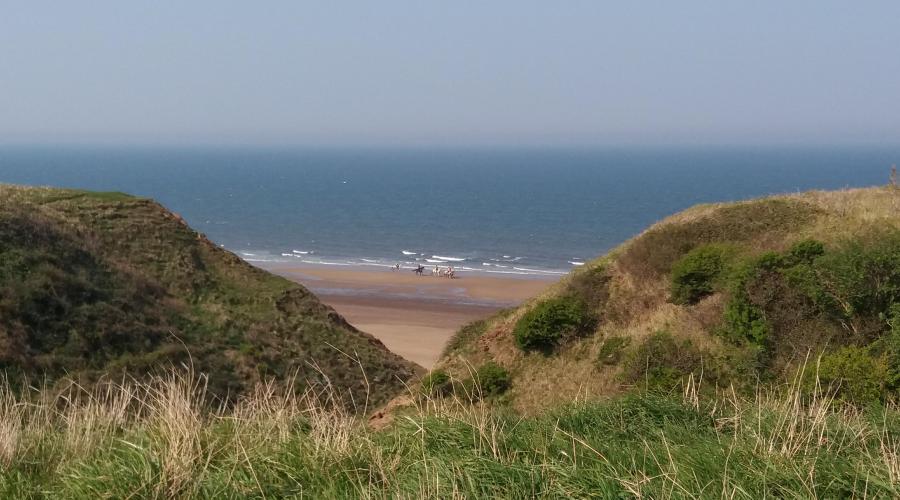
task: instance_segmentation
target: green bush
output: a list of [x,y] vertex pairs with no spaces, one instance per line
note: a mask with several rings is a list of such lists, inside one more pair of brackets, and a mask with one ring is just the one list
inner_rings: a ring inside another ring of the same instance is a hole
[[[728,298],[723,313],[723,323],[720,333],[730,341],[739,344],[748,342],[764,349],[768,346],[772,331],[772,327],[766,316],[766,312],[762,306],[751,299],[751,292],[761,287],[769,289],[776,288],[766,282],[768,278],[781,279],[781,270],[786,264],[785,256],[775,252],[767,252],[737,265],[728,278]],[[770,294],[775,290],[767,290]]]
[[867,235],[845,243],[839,248],[823,255],[808,263],[800,263],[785,272],[792,285],[801,290],[826,313],[844,322],[852,322],[857,319],[871,318],[886,315],[893,304],[900,302],[900,231],[888,231]]
[[514,337],[518,346],[524,350],[549,350],[570,337],[582,334],[589,330],[593,325],[593,320],[586,306],[582,300],[568,296],[564,296],[543,301],[524,314],[514,327]]
[[788,261],[782,254],[773,251],[769,251],[761,254],[752,261],[752,266],[760,270],[776,271],[785,267]]
[[449,395],[452,391],[452,382],[450,376],[443,370],[438,369],[432,371],[423,377],[421,381],[421,389],[423,394],[431,396],[444,396]]
[[659,331],[652,334],[636,349],[625,360],[623,367],[623,376],[626,381],[633,383],[645,382],[649,388],[670,389],[678,385],[682,378],[692,373],[698,373],[701,368],[702,358],[701,352],[687,339],[680,343],[669,333],[665,331]]
[[476,371],[475,377],[482,394],[488,396],[501,394],[508,390],[511,384],[511,379],[510,375],[506,369],[494,362],[490,361],[480,366]]
[[597,358],[597,365],[610,365],[618,363],[622,356],[624,349],[630,344],[631,338],[627,337],[614,336],[604,339],[600,347]]
[[825,248],[823,243],[812,239],[808,239],[797,242],[788,250],[787,255],[788,265],[795,265],[801,263],[810,263],[818,257],[822,256],[825,252]]
[[771,330],[765,316],[765,312],[758,306],[752,303],[745,291],[741,290],[732,294],[725,307],[723,314],[723,332],[725,337],[734,342],[740,343],[747,341],[763,348],[767,345]]
[[877,401],[884,397],[889,378],[888,361],[885,356],[874,357],[870,354],[868,349],[854,346],[847,346],[822,356],[817,366],[809,366],[806,371],[804,381],[807,388],[811,388],[815,381],[816,372],[821,384],[836,391],[837,396],[847,401],[859,404],[865,404]]
[[671,276],[671,301],[677,304],[694,304],[702,298],[714,292],[716,282],[724,270],[732,250],[730,247],[718,244],[702,245],[688,253],[673,264]]

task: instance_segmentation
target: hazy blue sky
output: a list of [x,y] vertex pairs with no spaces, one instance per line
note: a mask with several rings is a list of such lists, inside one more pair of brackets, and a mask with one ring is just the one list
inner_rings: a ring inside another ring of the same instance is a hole
[[131,0],[68,2],[0,0],[0,142],[383,144],[387,145],[454,144],[787,143],[900,143],[900,0],[834,1],[829,0],[604,2],[600,1],[318,1],[203,1],[155,2]]

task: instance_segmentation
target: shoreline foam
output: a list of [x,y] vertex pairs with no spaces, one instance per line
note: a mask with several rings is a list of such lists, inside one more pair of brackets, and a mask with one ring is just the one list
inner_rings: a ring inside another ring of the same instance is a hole
[[402,270],[412,270],[420,265],[425,266],[427,272],[435,265],[442,267],[452,266],[457,273],[481,275],[502,275],[530,277],[563,276],[578,266],[568,261],[560,264],[561,267],[548,267],[538,264],[531,264],[523,257],[459,257],[420,253],[404,250],[395,258],[365,256],[357,257],[324,256],[315,251],[309,250],[300,251],[296,250],[273,253],[266,250],[251,249],[235,251],[242,259],[252,264],[267,268],[284,267],[327,266],[356,267],[363,269],[372,268],[390,269],[399,264]]

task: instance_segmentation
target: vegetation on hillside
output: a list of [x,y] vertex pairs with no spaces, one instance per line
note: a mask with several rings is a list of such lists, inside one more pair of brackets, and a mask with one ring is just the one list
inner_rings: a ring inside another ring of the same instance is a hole
[[[0,495],[7,497],[365,497],[369,498],[558,497],[894,498],[900,495],[900,272],[900,191],[891,188],[802,194],[732,204],[700,206],[667,219],[602,258],[572,273],[540,298],[465,327],[451,340],[438,367],[415,384],[401,386],[415,369],[351,327],[302,288],[251,267],[219,249],[156,204],[118,194],[0,187],[0,358],[9,380],[0,386]],[[359,416],[405,388],[406,393],[367,421]],[[37,373],[49,373],[53,385],[36,390],[26,382]],[[180,361],[205,375],[160,369]],[[222,406],[222,390],[232,398]]]
[[664,390],[680,387],[691,377],[703,379],[708,391],[720,387],[750,393],[761,384],[785,383],[808,357],[820,359],[818,378],[835,388],[837,398],[858,404],[887,401],[900,394],[900,218],[900,190],[889,187],[828,192],[813,192],[734,203],[698,206],[664,220],[598,260],[572,272],[553,289],[518,308],[464,329],[437,366],[450,377],[462,377],[470,367],[493,361],[510,372],[510,388],[505,399],[518,411],[535,412],[584,397],[590,399],[648,387]]
[[475,404],[461,398],[425,398],[387,427],[375,431],[337,405],[325,387],[313,388],[301,395],[289,388],[265,383],[248,392],[229,410],[211,410],[202,378],[179,372],[150,380],[103,385],[88,393],[75,386],[65,391],[16,394],[0,386],[0,496],[7,498],[468,498],[853,498],[857,497],[894,498],[900,495],[900,412],[895,405],[855,408],[820,390],[800,391],[800,383],[763,390],[748,398],[728,391],[706,398],[693,382],[681,393],[641,392],[601,402],[570,403],[541,415],[524,418],[490,402]]
[[0,185],[0,364],[10,384],[22,388],[30,381],[55,380],[65,375],[86,383],[127,373],[136,375],[186,363],[207,375],[210,393],[229,399],[269,377],[282,379],[296,375],[300,381],[316,381],[326,377],[346,396],[376,404],[400,392],[418,367],[387,351],[379,341],[356,330],[301,286],[253,267],[216,246],[154,201],[117,194]]
[[592,328],[592,320],[588,313],[586,305],[577,298],[565,296],[545,300],[539,303],[525,314],[516,324],[513,332],[517,345],[523,349],[549,351],[558,345]]

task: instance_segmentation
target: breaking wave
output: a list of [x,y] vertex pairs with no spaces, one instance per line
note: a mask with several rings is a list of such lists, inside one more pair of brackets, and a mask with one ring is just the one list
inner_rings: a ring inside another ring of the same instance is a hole
[[443,261],[456,262],[461,262],[467,260],[466,258],[454,257],[448,257],[436,255],[432,255],[432,259],[438,259]]

